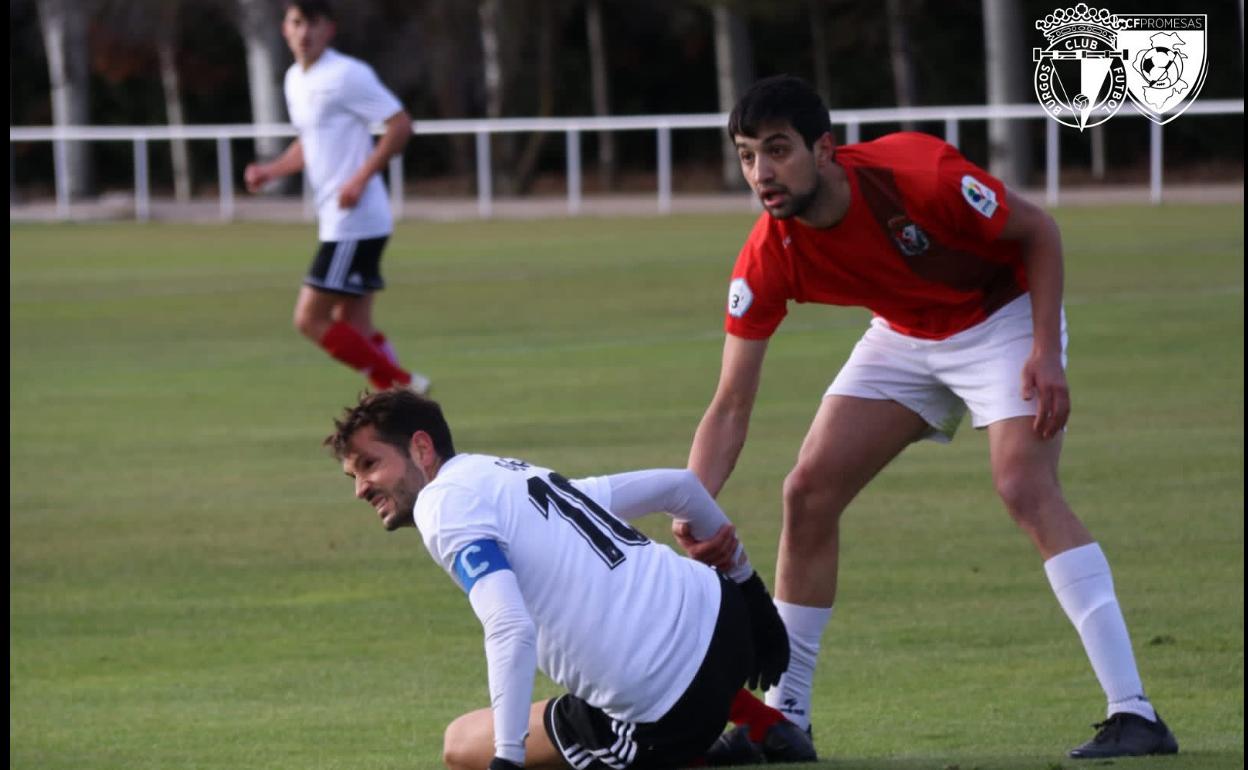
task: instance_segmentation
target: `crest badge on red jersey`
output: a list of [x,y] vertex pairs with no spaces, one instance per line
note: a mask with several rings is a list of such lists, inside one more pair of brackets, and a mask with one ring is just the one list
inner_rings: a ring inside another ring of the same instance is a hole
[[891,237],[900,252],[905,256],[916,256],[926,251],[930,246],[930,240],[925,232],[915,223],[906,216],[894,216],[888,222],[888,230]]

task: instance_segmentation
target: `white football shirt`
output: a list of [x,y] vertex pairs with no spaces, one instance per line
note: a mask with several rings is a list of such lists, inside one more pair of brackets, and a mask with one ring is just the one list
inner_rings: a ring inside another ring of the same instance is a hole
[[715,571],[652,541],[611,513],[611,484],[606,476],[568,481],[547,469],[487,455],[458,455],[447,461],[418,497],[413,515],[429,553],[456,581],[455,560],[463,549],[478,540],[496,540],[510,565],[537,633],[537,664],[557,684],[618,720],[651,723],[667,713],[691,683],[709,647],[719,609],[721,589]]
[[356,206],[347,210],[339,206],[338,197],[342,185],[359,170],[374,148],[370,127],[393,116],[402,110],[402,104],[380,81],[370,66],[359,60],[327,48],[306,72],[296,62],[285,72],[284,91],[291,120],[297,130],[302,147],[306,172],[314,192],[319,224],[319,241],[357,240],[389,235],[393,228],[386,192],[379,175],[374,175],[367,184]]

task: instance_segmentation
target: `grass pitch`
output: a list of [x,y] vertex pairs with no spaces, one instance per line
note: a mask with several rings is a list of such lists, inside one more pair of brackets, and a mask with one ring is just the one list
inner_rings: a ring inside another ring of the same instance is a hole
[[[488,704],[480,628],[461,594],[429,559],[413,530],[387,536],[318,444],[364,383],[290,330],[290,308],[314,244],[311,226],[116,225],[10,227],[10,766],[17,768],[429,768],[439,766],[442,729],[455,715]],[[1064,457],[1064,489],[1109,555],[1145,682],[1183,746],[1179,757],[1112,763],[1131,770],[1244,766],[1243,504],[1243,207],[1167,207],[1059,211],[1065,237],[1073,415]],[[523,457],[575,475],[681,464],[718,373],[722,306],[733,259],[751,223],[748,217],[675,217],[665,219],[404,225],[391,241],[377,317],[407,363],[432,375],[461,448]],[[827,768],[1075,768],[1063,755],[1103,713],[1102,696],[1069,624],[1047,586],[1039,560],[996,501],[988,475],[985,437],[965,426],[953,446],[915,446],[870,486],[844,519],[841,594],[823,647],[814,706],[816,739]],[[772,343],[749,443],[722,498],[765,576],[774,567],[781,483],[825,387],[867,322],[863,310],[797,306]],[[663,520],[647,530],[666,540]]]

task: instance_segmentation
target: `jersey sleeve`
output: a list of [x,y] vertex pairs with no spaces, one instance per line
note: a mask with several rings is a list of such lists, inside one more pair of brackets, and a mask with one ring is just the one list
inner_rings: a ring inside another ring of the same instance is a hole
[[[701,541],[709,539],[731,522],[694,473],[686,469],[653,469],[614,474],[605,478],[610,488],[613,504],[611,511],[624,520],[630,520],[652,512],[663,512],[690,525],[690,533],[694,539]],[[736,582],[742,582],[750,577],[754,571],[743,546],[738,542],[728,575]]]
[[618,514],[613,507],[614,503],[610,478],[606,476],[597,476],[570,480],[571,484],[596,502],[599,506]]
[[935,219],[950,229],[959,237],[978,242],[987,243],[997,240],[1009,217],[1009,207],[1004,183],[968,160],[951,145],[944,144],[938,157],[935,179],[936,188],[930,196],[925,196],[930,203]]
[[732,275],[726,304],[725,331],[735,336],[755,340],[771,338],[787,313],[787,301],[791,294],[783,273],[782,262],[768,216],[764,214],[758,221],[738,256]]
[[456,559],[464,549],[480,541],[493,541],[505,550],[506,542],[499,524],[497,512],[484,504],[479,496],[467,489],[451,485],[426,488],[416,503],[415,519],[427,549],[436,562],[465,590],[470,588],[456,571]]
[[349,69],[343,91],[346,108],[370,124],[382,122],[395,115],[403,109],[402,105],[394,94],[383,85],[372,68],[359,61]]
[[536,642],[536,629],[524,603],[515,575],[509,569],[490,574],[480,580],[469,595],[470,603],[484,629],[488,679],[494,728],[495,755],[523,765],[530,705],[537,663]]

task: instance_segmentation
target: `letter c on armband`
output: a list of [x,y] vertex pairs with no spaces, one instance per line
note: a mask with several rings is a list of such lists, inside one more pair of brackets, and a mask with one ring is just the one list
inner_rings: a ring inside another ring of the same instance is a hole
[[493,540],[482,539],[474,541],[463,548],[456,554],[454,561],[454,571],[465,593],[470,593],[473,586],[482,578],[491,573],[502,570],[511,570],[510,566],[498,543]]

